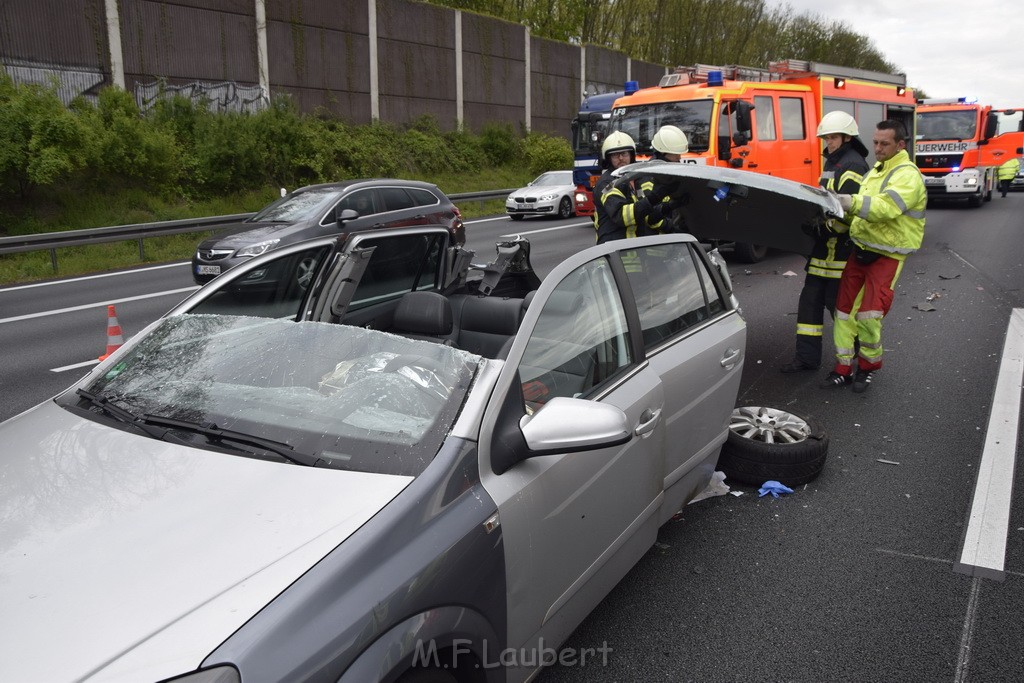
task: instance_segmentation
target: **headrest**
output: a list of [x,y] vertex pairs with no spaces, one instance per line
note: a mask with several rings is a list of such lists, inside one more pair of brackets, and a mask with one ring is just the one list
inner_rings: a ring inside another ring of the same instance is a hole
[[453,327],[453,317],[450,303],[447,298],[437,292],[419,291],[407,292],[400,300],[394,314],[392,326],[393,331],[436,336],[449,335]]

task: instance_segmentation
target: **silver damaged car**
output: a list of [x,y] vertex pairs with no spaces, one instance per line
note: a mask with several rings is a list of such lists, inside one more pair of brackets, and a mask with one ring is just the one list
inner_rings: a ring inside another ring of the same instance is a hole
[[[478,268],[443,224],[328,237],[287,245],[238,265],[142,331],[67,391],[0,425],[0,681],[180,681],[191,683],[278,681],[522,682],[564,656],[598,673],[602,657],[614,657],[614,642],[593,653],[560,652],[563,641],[655,542],[659,527],[706,486],[727,433],[744,363],[745,329],[721,258],[684,233],[595,246],[569,257],[540,282],[530,266],[527,241],[500,242],[494,261]],[[751,204],[797,216],[790,232],[838,207],[831,198],[811,188],[752,174],[730,175],[726,202],[712,200],[722,181],[679,165],[662,171],[690,195],[691,219],[727,223]],[[258,268],[275,288],[244,286]]]

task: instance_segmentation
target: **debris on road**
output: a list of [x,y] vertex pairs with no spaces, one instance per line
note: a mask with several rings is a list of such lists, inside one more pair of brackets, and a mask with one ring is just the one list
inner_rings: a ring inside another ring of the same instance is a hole
[[900,463],[896,461],[893,461],[885,459],[876,459],[877,462],[885,464],[894,465],[900,465]]
[[763,497],[768,494],[771,494],[773,498],[778,498],[780,493],[789,494],[794,492],[792,489],[777,481],[773,480],[765,481],[759,490],[759,497]]
[[952,276],[948,276],[940,274],[939,277],[940,279],[947,280],[957,279],[957,278],[961,277],[961,274],[957,274]]
[[725,477],[725,473],[721,471],[714,472],[708,485],[705,489],[691,500],[688,504],[692,504],[710,497],[721,496],[730,492],[730,487],[724,483]]
[[937,310],[935,306],[934,306],[929,303],[919,303],[912,306],[918,310],[926,312],[931,311]]

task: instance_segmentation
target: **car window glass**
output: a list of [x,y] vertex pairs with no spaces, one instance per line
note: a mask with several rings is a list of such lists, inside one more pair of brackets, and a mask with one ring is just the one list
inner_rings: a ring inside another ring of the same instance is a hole
[[378,189],[379,195],[382,198],[384,206],[384,211],[393,211],[410,208],[415,205],[412,199],[405,189],[396,187],[383,187]]
[[343,198],[337,205],[334,212],[335,218],[344,210],[349,209],[356,211],[360,217],[370,215],[376,213],[373,201],[373,189],[357,190]]
[[376,247],[356,290],[348,310],[356,310],[384,301],[397,298],[409,291],[433,289],[437,287],[444,246],[444,241],[439,234],[418,234],[414,235],[391,236],[360,241],[359,246],[363,248]]
[[[124,355],[119,364],[90,383],[87,388],[130,410],[240,432],[257,439],[267,439],[334,469],[415,476],[433,459],[451,430],[481,358],[445,345],[425,343],[359,327],[317,322],[294,322],[238,316],[184,314],[167,318]],[[223,450],[240,444],[237,454],[287,463],[284,459],[254,443],[220,442],[211,438],[210,446]],[[205,447],[208,440],[179,431],[177,437],[193,440],[195,447]],[[66,402],[78,402],[72,393]]]
[[650,349],[679,333],[707,319],[710,315],[706,305],[702,277],[698,268],[703,271],[703,264],[697,264],[688,244],[666,244],[631,250],[622,253],[641,324],[645,349]]
[[270,318],[297,318],[302,309],[303,301],[310,285],[314,282],[320,266],[325,262],[330,247],[323,246],[277,257],[256,267],[247,263],[236,268],[241,276],[224,283],[211,284],[217,291],[191,309],[193,313],[236,315]]
[[249,220],[261,222],[295,222],[312,218],[325,208],[337,194],[339,190],[332,188],[321,188],[304,191],[282,198],[263,209]]
[[805,138],[805,129],[803,100],[799,98],[780,97],[779,101],[781,122],[782,122],[782,135],[784,140],[799,140]]
[[774,112],[772,98],[769,96],[756,96],[754,99],[755,108],[753,114],[756,123],[757,139],[765,141],[769,141],[776,140],[775,123]]
[[426,190],[418,188],[410,188],[407,190],[417,206],[432,206],[438,204],[439,202],[438,198],[432,193]]
[[633,361],[624,310],[607,259],[600,258],[576,269],[558,285],[545,302],[526,347],[519,369],[525,398],[532,408],[555,397],[585,397]]
[[536,186],[543,186],[566,185],[571,184],[571,172],[550,172],[542,174],[530,184]]

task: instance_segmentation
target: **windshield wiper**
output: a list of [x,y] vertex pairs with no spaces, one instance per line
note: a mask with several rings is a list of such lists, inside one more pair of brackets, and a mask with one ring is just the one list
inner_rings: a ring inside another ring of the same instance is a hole
[[145,424],[180,430],[198,434],[205,436],[212,442],[230,441],[257,447],[272,452],[293,463],[313,467],[321,464],[329,466],[330,462],[317,456],[294,450],[291,445],[242,432],[219,428],[216,424],[195,422],[151,414],[145,414],[139,418]]
[[149,426],[137,415],[111,402],[108,397],[80,388],[75,393],[80,397],[85,399],[108,415],[123,423],[134,427],[150,436],[159,440],[163,440],[167,430],[155,429]]

